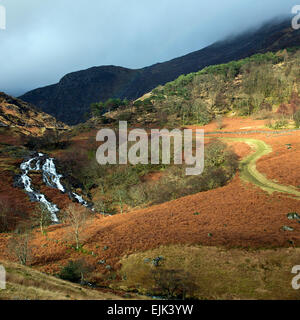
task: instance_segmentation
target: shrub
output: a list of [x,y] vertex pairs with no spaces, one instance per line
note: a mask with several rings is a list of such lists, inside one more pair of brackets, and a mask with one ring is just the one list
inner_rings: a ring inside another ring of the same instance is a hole
[[190,115],[188,116],[188,120],[192,122],[195,122],[200,125],[205,125],[211,122],[213,118],[211,113],[208,111],[206,106],[202,103],[197,103],[193,105],[192,108]]
[[128,111],[125,111],[121,113],[118,118],[119,121],[130,121],[132,118],[132,113]]
[[85,261],[85,260],[81,259],[81,260],[72,261],[74,260],[69,261],[67,265],[64,267],[62,269],[58,275],[61,279],[76,283],[83,282],[84,280],[85,275],[86,275],[93,270],[92,266],[88,265]]
[[104,104],[101,102],[97,103],[92,103],[90,106],[90,108],[91,112],[94,117],[98,117],[102,115],[103,113]]
[[152,270],[151,275],[154,282],[154,286],[153,288],[154,294],[163,296],[169,299],[179,298],[184,300],[188,298],[193,298],[197,290],[199,289],[193,276],[189,273],[182,270],[164,269],[159,268]]
[[279,107],[277,111],[277,113],[283,115],[281,116],[286,116],[290,115],[294,113],[290,105],[282,103]]
[[260,110],[252,114],[252,118],[255,120],[269,120],[273,118],[274,116],[274,114],[270,111],[264,110],[266,109],[261,109],[263,110]]
[[298,110],[294,115],[293,119],[294,117],[295,126],[298,128],[300,128],[300,110]]
[[282,120],[277,120],[273,126],[273,129],[277,130],[280,129],[284,128],[288,126],[288,121],[285,119],[280,119]]
[[247,100],[242,100],[236,103],[235,105],[235,109],[237,109],[239,115],[242,116],[249,116],[253,113],[254,109],[254,108],[249,99]]
[[90,110],[91,114],[95,117],[100,117],[107,112],[110,112],[119,108],[122,106],[126,107],[131,103],[126,99],[122,100],[118,98],[110,98],[105,101],[106,102],[102,102],[92,103],[90,106]]
[[35,151],[43,149],[45,150],[66,149],[69,144],[70,144],[69,140],[70,136],[65,134],[61,134],[56,130],[50,130],[52,131],[48,131],[41,137],[29,137],[25,145],[27,147],[31,150],[35,150]]
[[143,101],[140,100],[136,100],[138,101],[135,101],[133,105],[136,107],[141,107],[143,105]]

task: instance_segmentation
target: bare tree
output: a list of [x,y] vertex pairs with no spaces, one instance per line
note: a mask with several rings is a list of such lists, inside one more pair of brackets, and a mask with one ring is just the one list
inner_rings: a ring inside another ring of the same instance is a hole
[[117,190],[116,194],[116,198],[119,204],[119,206],[121,214],[123,214],[124,210],[124,204],[126,196],[127,196],[125,190],[119,190],[121,189]]
[[5,232],[14,230],[18,222],[19,221],[24,219],[26,215],[21,207],[14,200],[9,198],[8,196],[2,195],[1,194],[0,201],[0,232]]
[[24,233],[20,234],[15,233],[9,241],[8,244],[8,250],[9,248],[11,254],[15,256],[22,265],[27,265],[30,261],[32,257],[32,246],[30,245],[30,241],[31,237],[30,230],[26,229]]
[[76,250],[79,250],[81,245],[81,239],[84,232],[84,230],[87,225],[89,214],[88,210],[84,207],[74,204],[70,204],[65,211],[64,217],[64,221],[68,224],[69,224],[71,229],[71,233],[76,243]]
[[46,235],[46,233],[45,228],[50,225],[51,225],[52,221],[51,219],[51,215],[46,205],[42,203],[39,203],[35,211],[33,213],[31,217],[31,220],[34,226],[37,224],[39,225],[42,235]]
[[0,232],[4,232],[8,230],[10,222],[10,218],[12,215],[12,211],[7,201],[0,199]]

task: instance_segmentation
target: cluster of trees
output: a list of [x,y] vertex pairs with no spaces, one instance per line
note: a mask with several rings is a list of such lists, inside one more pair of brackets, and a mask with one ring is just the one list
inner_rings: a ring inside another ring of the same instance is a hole
[[61,132],[57,130],[49,130],[44,133],[44,135],[37,137],[33,136],[29,136],[26,140],[25,142],[25,146],[31,150],[37,151],[38,150],[45,150],[49,151],[59,149],[64,149],[68,147],[70,143],[70,139],[71,137],[69,133],[67,132]]
[[275,125],[279,126],[284,127],[289,124],[288,123],[289,118],[290,119],[294,120],[294,121],[296,128],[300,128],[300,97],[298,93],[297,92],[293,92],[290,99],[288,103],[282,103],[277,110],[277,114],[282,118],[276,122]]
[[259,65],[269,64],[269,63],[274,65],[279,63],[284,60],[284,56],[271,52],[263,54],[255,54],[250,57],[236,61],[233,61],[226,64],[215,65],[207,67],[197,73],[198,75],[205,74],[222,75],[224,78],[229,79],[235,78],[236,76],[242,72],[242,68],[248,66],[252,64]]
[[[76,174],[79,180],[79,174],[90,177],[89,179],[90,185],[96,185],[102,195],[100,199],[96,201],[95,205],[100,212],[113,214],[117,211],[124,213],[128,208],[147,205],[155,203],[161,203],[187,195],[209,190],[223,185],[231,179],[237,168],[237,160],[233,152],[223,143],[216,141],[207,146],[205,152],[205,170],[201,176],[185,176],[185,165],[180,166],[174,165],[169,166],[161,165],[125,165],[117,166],[113,165],[97,166],[94,158],[86,159],[81,173],[77,163]],[[142,182],[144,178],[150,173],[163,171],[162,177],[157,181],[148,181]],[[223,124],[220,118],[220,126]]]
[[47,206],[42,203],[38,203],[30,214],[26,213],[22,205],[18,203],[13,199],[2,195],[0,198],[0,232],[14,232],[18,234],[26,232],[35,228],[39,227],[42,234],[44,235],[46,234],[45,229],[52,223],[51,219],[51,215],[47,208]]
[[185,90],[188,85],[200,79],[194,79],[200,76],[206,75],[221,76],[225,80],[231,80],[250,66],[253,65],[260,66],[266,64],[276,64],[281,62],[285,59],[282,56],[275,53],[270,52],[265,54],[256,54],[248,58],[223,64],[209,66],[195,73],[191,73],[187,75],[181,75],[175,80],[166,84],[164,87],[160,87],[152,91],[158,95],[164,93],[168,95],[173,95],[177,94],[182,95],[186,95],[188,90]]
[[99,117],[108,112],[110,112],[119,108],[120,107],[126,107],[129,105],[129,101],[126,99],[122,100],[118,98],[110,98],[104,102],[102,102],[92,103],[90,106],[91,115],[94,117]]
[[126,200],[131,205],[157,204],[200,192],[206,191],[223,186],[232,178],[238,167],[238,162],[235,154],[224,144],[216,140],[206,147],[205,152],[205,168],[203,173],[199,176],[185,176],[185,166],[172,166],[165,170],[163,176],[159,181],[146,183],[132,186],[128,190]]
[[[249,116],[260,111],[269,112],[281,105],[289,104],[289,100],[293,100],[293,92],[300,92],[299,80],[299,74],[300,52],[298,48],[294,50],[285,50],[275,53],[257,54],[248,58],[219,65],[209,66],[198,72],[180,76],[180,77],[164,86],[160,86],[153,90],[152,101],[153,99],[155,109],[165,112],[168,116],[166,122],[175,117],[180,120],[181,124],[206,124],[220,115],[228,113],[226,112],[234,111],[243,116]],[[292,108],[295,103],[290,103]]]
[[134,102],[133,101],[133,106],[138,108],[138,111],[144,112],[143,111],[149,112],[153,112],[153,105],[152,98],[148,98],[143,100],[138,100]]
[[[140,115],[145,113],[154,113],[155,109],[151,97],[143,100],[131,101],[124,99],[125,100],[111,98],[104,102],[92,103],[90,107],[90,114],[94,117],[100,118],[108,123],[109,123],[109,119],[106,119],[103,115],[108,112],[116,110],[120,111],[117,116],[116,121],[134,121]],[[133,113],[131,108],[135,108],[136,111]]]

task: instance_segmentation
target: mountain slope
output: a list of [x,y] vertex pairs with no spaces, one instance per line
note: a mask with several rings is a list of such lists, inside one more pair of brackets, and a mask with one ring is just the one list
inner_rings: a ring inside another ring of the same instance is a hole
[[[258,119],[266,119],[268,126],[286,126],[291,118],[300,108],[300,84],[299,80],[300,48],[294,47],[273,52],[261,53],[239,60],[223,64],[209,66],[195,73],[180,76],[175,80],[164,85],[156,88],[133,103],[130,103],[126,109],[120,108],[95,119],[105,121],[107,117],[114,121],[119,121],[128,118],[131,123],[169,125],[173,126],[195,124],[206,124],[217,118],[220,127],[222,127],[222,116],[227,115],[252,116]],[[101,106],[94,110],[96,116],[101,110]],[[282,116],[286,117],[287,124],[282,120]]]
[[13,128],[17,131],[23,134],[28,135],[39,135],[43,133],[46,129],[54,129],[63,130],[68,128],[64,123],[58,121],[53,117],[37,109],[32,105],[21,100],[7,95],[4,93],[0,92],[0,126],[7,128]]
[[283,48],[300,45],[300,30],[295,31],[291,27],[290,19],[282,21],[274,21],[261,27],[260,29],[243,34],[237,37],[216,43],[208,47],[176,59],[163,63],[156,64],[142,69],[134,70],[113,66],[109,66],[95,67],[82,71],[71,73],[63,77],[58,84],[53,85],[31,91],[21,96],[22,99],[38,106],[44,111],[69,124],[76,124],[83,121],[83,116],[85,112],[89,110],[89,105],[93,102],[102,101],[111,97],[122,98],[135,99],[150,91],[157,86],[166,83],[175,79],[180,75],[198,71],[203,68],[209,65],[224,63],[234,60],[241,59],[256,53],[262,53],[270,51],[276,51]]

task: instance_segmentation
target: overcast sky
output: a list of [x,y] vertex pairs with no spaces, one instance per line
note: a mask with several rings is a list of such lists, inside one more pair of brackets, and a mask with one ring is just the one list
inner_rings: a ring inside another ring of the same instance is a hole
[[279,15],[291,13],[292,6],[300,2],[295,0],[153,0],[0,0],[0,5],[6,6],[7,18],[6,30],[0,30],[0,90],[12,95],[19,95],[31,89],[58,82],[66,73],[101,65],[117,65],[132,68],[138,68],[165,61],[200,49],[233,33],[240,32]]

